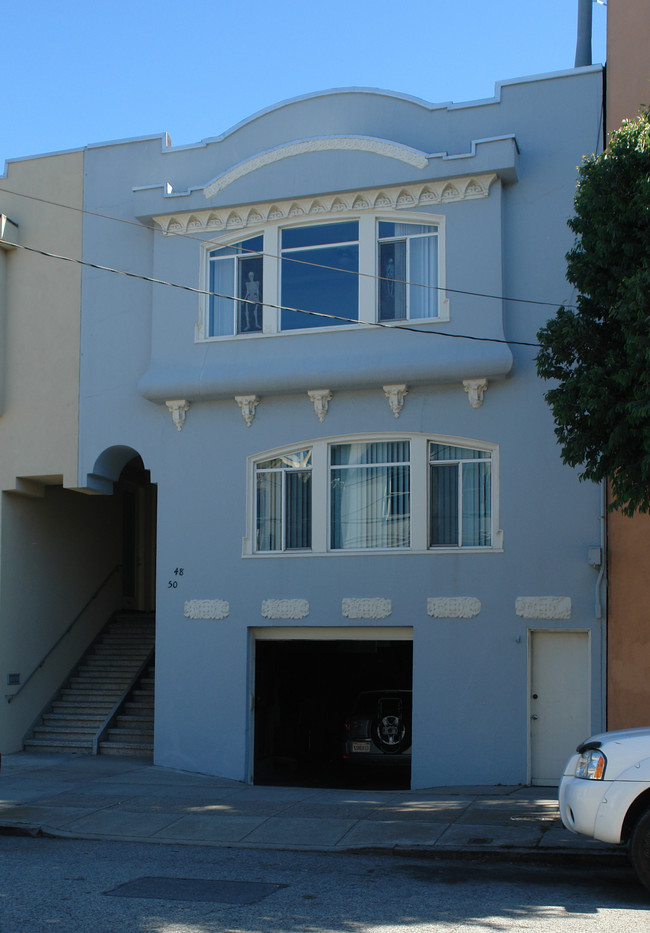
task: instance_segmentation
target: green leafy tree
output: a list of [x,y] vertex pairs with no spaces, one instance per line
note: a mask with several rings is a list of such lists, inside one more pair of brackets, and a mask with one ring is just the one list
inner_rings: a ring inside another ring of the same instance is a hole
[[581,469],[580,478],[597,481],[608,478],[612,492],[611,506],[629,514],[650,511],[650,112],[644,111],[636,121],[626,121],[610,138],[608,149],[600,156],[586,158],[580,169],[574,216],[568,223],[576,238],[567,258],[567,279],[575,287],[578,295],[575,307],[562,307],[537,335],[541,348],[537,356],[537,372],[544,379],[558,382],[544,394],[553,414],[564,463]]

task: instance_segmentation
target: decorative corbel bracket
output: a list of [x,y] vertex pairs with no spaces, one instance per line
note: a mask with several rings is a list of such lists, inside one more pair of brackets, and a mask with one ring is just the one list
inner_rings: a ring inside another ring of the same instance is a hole
[[393,385],[384,385],[383,389],[395,418],[398,418],[404,405],[404,399],[408,392],[408,388],[406,384],[397,384]]
[[465,391],[468,395],[468,399],[471,407],[477,409],[481,407],[484,400],[484,394],[488,387],[488,382],[486,378],[480,379],[471,379],[463,380],[463,386]]
[[319,389],[315,390],[308,390],[308,395],[314,406],[315,412],[320,422],[322,423],[328,411],[329,402],[333,397],[332,392],[328,389]]
[[171,414],[172,420],[178,431],[180,431],[184,425],[186,414],[190,407],[190,403],[185,400],[170,400],[165,402],[165,403]]
[[234,397],[241,410],[242,416],[247,426],[250,427],[255,417],[255,410],[260,401],[259,397],[255,395],[243,395]]

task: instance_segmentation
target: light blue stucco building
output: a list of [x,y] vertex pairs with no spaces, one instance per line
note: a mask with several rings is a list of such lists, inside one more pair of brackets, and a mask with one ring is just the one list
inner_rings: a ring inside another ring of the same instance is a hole
[[536,331],[561,303],[573,299],[563,274],[577,166],[584,155],[599,150],[602,137],[602,70],[587,68],[499,84],[494,99],[442,106],[379,90],[344,89],[291,100],[249,118],[223,135],[185,148],[151,137],[91,146],[85,150],[77,489],[108,496],[121,481],[120,513],[106,533],[122,553],[123,591],[137,610],[156,607],[155,762],[245,781],[282,779],[304,763],[316,784],[339,754],[342,721],[356,693],[366,688],[412,689],[412,785],[554,782],[575,743],[604,724],[601,492],[562,464],[534,362]]

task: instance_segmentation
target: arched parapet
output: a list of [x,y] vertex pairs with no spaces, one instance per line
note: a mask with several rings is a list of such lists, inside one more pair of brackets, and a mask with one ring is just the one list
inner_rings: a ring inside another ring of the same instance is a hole
[[140,456],[138,451],[128,446],[118,445],[106,449],[96,460],[92,472],[87,474],[86,483],[89,490],[102,494],[113,494],[113,485],[119,478],[125,466],[133,459]]

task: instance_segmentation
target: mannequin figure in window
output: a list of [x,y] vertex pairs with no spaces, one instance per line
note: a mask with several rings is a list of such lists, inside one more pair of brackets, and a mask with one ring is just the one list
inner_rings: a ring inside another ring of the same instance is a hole
[[245,301],[242,306],[241,315],[241,331],[245,332],[258,331],[262,329],[261,314],[261,293],[260,282],[255,278],[255,274],[252,270],[248,272],[244,285],[244,293],[243,297]]

